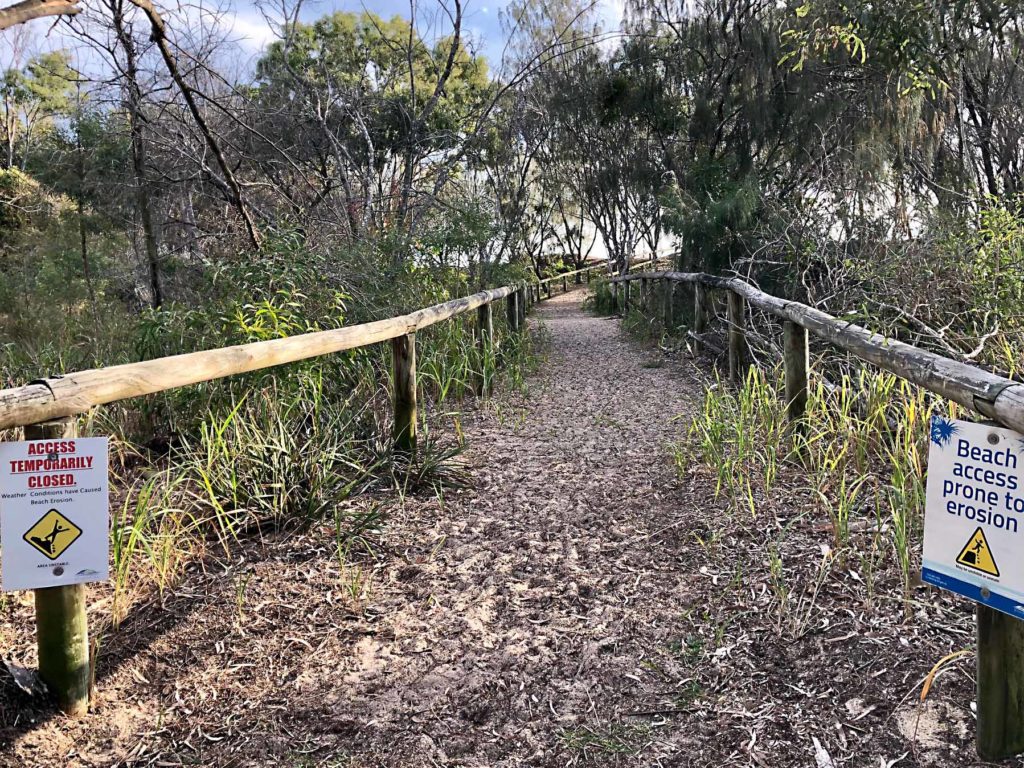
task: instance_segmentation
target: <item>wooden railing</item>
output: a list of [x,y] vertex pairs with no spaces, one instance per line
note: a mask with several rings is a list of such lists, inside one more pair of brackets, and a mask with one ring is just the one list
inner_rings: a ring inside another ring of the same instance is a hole
[[[558,274],[529,284],[533,292],[532,297],[534,301],[540,302],[543,296],[550,298],[553,294],[552,286],[556,286],[560,283],[564,293],[569,291],[569,278],[573,278],[573,283],[578,286],[585,280],[589,285],[594,272],[600,272],[608,274],[607,263],[592,265],[576,270]],[[657,267],[660,259],[654,258],[632,264],[629,268],[634,269],[646,267]]]
[[[519,331],[527,306],[552,295],[551,284],[560,282],[566,291],[571,276],[578,285],[585,274],[588,282],[594,271],[607,271],[606,265],[600,264],[537,281],[520,283],[477,293],[400,316],[333,330],[302,334],[285,338],[183,354],[40,379],[24,386],[0,391],[0,430],[82,415],[95,406],[371,345],[390,340],[395,346],[395,372],[400,373],[405,366],[415,368],[414,337],[417,331],[474,310],[478,311],[478,344],[489,344],[491,340],[490,306],[497,301],[506,298],[510,328]],[[409,425],[396,425],[396,433],[410,429]],[[415,417],[414,409],[407,417]]]
[[[631,285],[639,280],[643,293],[651,282],[662,281],[674,286],[681,283],[693,284],[695,294],[693,334],[699,351],[709,318],[708,289],[727,291],[728,358],[730,379],[738,381],[747,356],[746,331],[746,304],[783,320],[783,353],[786,383],[786,399],[792,419],[802,418],[807,394],[808,334],[812,333],[832,345],[930,391],[973,410],[1006,427],[1024,432],[1024,384],[984,370],[887,337],[799,302],[782,299],[763,292],[737,278],[725,278],[702,273],[640,272],[610,278],[615,306],[629,308]],[[672,312],[673,301],[667,300],[665,312]]]

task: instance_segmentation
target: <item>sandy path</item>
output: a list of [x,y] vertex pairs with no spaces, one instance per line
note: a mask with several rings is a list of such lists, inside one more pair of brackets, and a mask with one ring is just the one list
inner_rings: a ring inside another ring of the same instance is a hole
[[620,757],[632,765],[638,751],[665,754],[672,746],[654,742],[647,728],[627,715],[643,709],[642,662],[652,647],[668,643],[686,590],[679,561],[679,523],[687,507],[665,446],[683,435],[686,420],[670,422],[670,416],[690,411],[693,387],[678,373],[624,337],[617,321],[593,317],[581,308],[582,291],[542,304],[535,318],[550,334],[549,360],[522,403],[503,401],[480,411],[466,428],[476,485],[473,491],[448,499],[441,514],[433,504],[391,528],[388,537],[397,546],[419,540],[374,603],[381,615],[376,636],[364,638],[331,706],[349,710],[374,747],[371,751],[383,764],[564,765],[579,758]]

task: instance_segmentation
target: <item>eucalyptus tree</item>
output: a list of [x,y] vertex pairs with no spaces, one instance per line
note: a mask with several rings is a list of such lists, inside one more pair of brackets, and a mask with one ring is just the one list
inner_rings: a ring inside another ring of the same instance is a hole
[[410,233],[423,212],[450,179],[455,164],[463,157],[464,143],[493,94],[484,60],[468,52],[461,40],[461,6],[456,4],[452,33],[433,42],[420,38],[412,21],[396,17],[386,21],[373,14],[333,13],[310,24],[292,23],[257,65],[258,104],[270,118],[269,128],[291,148],[294,159],[320,177],[321,189],[340,194],[351,239],[395,227]]

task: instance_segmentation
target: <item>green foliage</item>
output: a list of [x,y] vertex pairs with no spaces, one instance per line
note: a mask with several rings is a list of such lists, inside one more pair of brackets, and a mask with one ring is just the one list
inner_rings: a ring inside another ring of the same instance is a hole
[[[817,518],[829,522],[834,556],[865,561],[872,574],[877,566],[877,540],[852,535],[854,528],[888,533],[889,552],[908,601],[923,528],[928,425],[932,413],[956,411],[956,407],[890,374],[861,371],[854,377],[843,376],[837,387],[829,387],[819,378],[813,384],[801,430],[794,430],[786,419],[782,370],[766,373],[751,367],[741,388],[735,391],[717,379],[706,391],[701,411],[689,426],[696,456],[679,444],[673,454],[681,472],[687,471],[695,459],[715,477],[715,494],[728,498],[735,515],[757,517],[764,498],[771,510],[774,496],[786,494],[784,505],[804,510],[788,526],[812,524]],[[799,503],[793,497],[794,488],[799,489]]]
[[80,75],[70,66],[70,53],[61,50],[42,53],[32,58],[20,69],[12,68],[3,72],[0,78],[0,135],[4,151],[0,159],[0,167],[10,168],[18,162],[22,164],[40,135],[52,130],[54,118],[69,114],[75,82]]
[[[432,95],[438,76],[446,63],[451,41],[443,38],[430,46],[398,15],[386,21],[368,11],[360,14],[336,12],[309,24],[299,23],[290,31],[288,45],[276,41],[257,64],[257,78],[261,85],[259,97],[269,104],[282,99],[330,99],[329,94],[339,90],[361,101],[363,126],[369,132],[369,145],[354,122],[344,140],[351,143],[351,151],[369,165],[383,162],[387,152],[401,151],[411,141],[409,120]],[[450,146],[469,113],[476,109],[490,89],[485,61],[458,46],[451,76],[435,111],[429,116],[429,124],[420,128],[442,138],[434,149]],[[377,154],[371,158],[364,155],[370,148]],[[408,70],[410,57],[413,65],[412,78]],[[411,35],[412,51],[407,51]],[[416,151],[427,152],[427,146]]]

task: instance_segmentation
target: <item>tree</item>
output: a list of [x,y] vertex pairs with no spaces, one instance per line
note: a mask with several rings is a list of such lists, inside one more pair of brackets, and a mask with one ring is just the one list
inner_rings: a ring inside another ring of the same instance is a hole
[[11,68],[4,72],[0,85],[3,115],[2,135],[4,148],[3,167],[10,168],[18,165],[24,170],[27,159],[40,135],[52,129],[55,118],[68,115],[78,74],[70,67],[68,52],[62,50],[40,54],[32,58],[20,69]]

